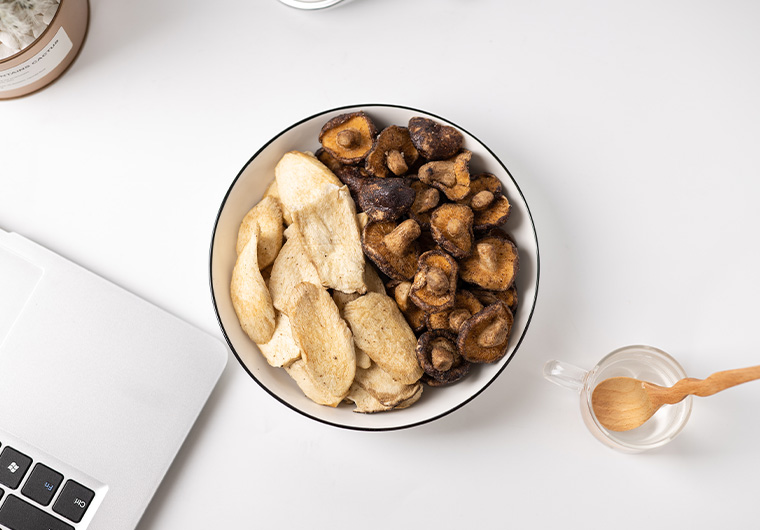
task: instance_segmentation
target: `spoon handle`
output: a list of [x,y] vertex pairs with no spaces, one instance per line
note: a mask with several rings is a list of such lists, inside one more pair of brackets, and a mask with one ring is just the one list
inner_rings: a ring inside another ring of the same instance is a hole
[[673,392],[673,398],[678,400],[670,402],[675,403],[684,399],[687,395],[694,395],[702,397],[709,396],[726,389],[740,384],[755,380],[760,379],[760,366],[754,366],[752,367],[716,372],[703,380],[692,378],[683,379],[676,383],[671,389]]

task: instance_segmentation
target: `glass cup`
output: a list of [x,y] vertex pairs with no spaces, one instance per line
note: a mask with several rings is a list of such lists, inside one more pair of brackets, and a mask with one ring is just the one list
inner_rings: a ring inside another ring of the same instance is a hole
[[668,387],[688,376],[678,362],[665,352],[654,347],[642,345],[632,345],[615,350],[600,360],[595,367],[587,371],[567,363],[554,360],[547,362],[544,367],[544,375],[546,379],[560,386],[579,392],[581,413],[584,422],[593,435],[607,446],[626,453],[636,453],[662,446],[674,438],[683,429],[691,413],[692,401],[691,395],[676,405],[666,405],[661,408],[644,424],[629,431],[619,432],[611,431],[603,427],[594,415],[591,402],[592,392],[598,383],[608,378],[621,376],[634,378]]

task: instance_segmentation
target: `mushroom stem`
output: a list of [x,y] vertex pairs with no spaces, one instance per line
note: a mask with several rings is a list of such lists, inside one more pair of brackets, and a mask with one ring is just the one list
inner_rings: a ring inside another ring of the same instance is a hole
[[386,164],[393,173],[398,176],[403,175],[408,170],[408,166],[405,161],[403,153],[397,149],[389,150],[386,156]]
[[426,284],[432,293],[437,296],[441,296],[449,291],[449,280],[444,271],[436,267],[432,267],[427,272],[425,276]]
[[479,243],[476,247],[477,252],[484,268],[490,272],[496,272],[498,267],[498,263],[496,250],[492,244],[488,243]]
[[339,132],[336,137],[336,142],[342,147],[348,149],[354,148],[359,144],[361,140],[361,136],[360,132],[355,129],[346,129]]
[[437,370],[442,371],[447,371],[453,366],[455,350],[449,341],[445,340],[438,340],[433,344],[431,352],[431,359],[433,367]]
[[408,281],[404,281],[397,285],[394,291],[394,297],[399,307],[402,311],[406,311],[408,307],[409,301],[409,296],[412,284]]
[[478,211],[482,210],[486,208],[492,203],[494,199],[494,195],[491,191],[483,190],[473,196],[470,205],[472,209]]
[[451,312],[449,316],[449,326],[452,331],[458,333],[461,327],[467,319],[469,319],[472,315],[469,310],[465,309],[458,309]]
[[461,219],[454,217],[449,220],[446,227],[446,231],[453,237],[457,237],[461,236],[465,233],[467,229],[465,223]]
[[485,347],[493,347],[501,345],[506,341],[508,333],[508,323],[506,319],[502,318],[497,318],[496,320],[486,327],[480,335],[477,340],[478,345]]
[[411,243],[421,234],[421,230],[419,224],[412,219],[408,219],[400,224],[392,231],[383,237],[383,241],[390,252],[396,255],[402,255]]

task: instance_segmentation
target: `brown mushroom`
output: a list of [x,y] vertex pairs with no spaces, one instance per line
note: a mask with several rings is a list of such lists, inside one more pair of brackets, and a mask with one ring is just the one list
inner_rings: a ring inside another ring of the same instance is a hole
[[373,121],[362,111],[337,116],[328,121],[322,128],[319,135],[319,140],[323,147],[327,151],[336,159],[344,164],[357,164],[364,160],[372,148],[378,133]]
[[472,252],[474,238],[473,233],[473,222],[474,216],[472,211],[467,205],[447,203],[440,206],[432,213],[430,225],[431,234],[437,243],[446,251],[456,258],[464,258]]
[[426,320],[426,326],[431,330],[446,330],[458,334],[464,322],[477,313],[482,310],[484,306],[473,293],[464,289],[458,289],[455,298],[455,304],[451,309],[440,312],[428,314]]
[[513,283],[511,287],[504,291],[491,291],[479,289],[472,290],[472,292],[481,303],[485,305],[490,305],[500,300],[503,301],[514,315],[517,309],[519,299],[516,287]]
[[365,169],[357,166],[344,165],[333,171],[340,181],[348,187],[353,199],[357,202],[359,195],[359,193],[363,186],[373,178],[367,173]]
[[464,139],[461,133],[453,127],[444,125],[430,119],[419,117],[414,117],[409,120],[408,127],[412,141],[419,152],[423,157],[429,160],[441,160],[449,158],[455,155],[462,147]]
[[490,235],[475,242],[474,249],[471,255],[460,261],[460,276],[462,280],[488,290],[504,291],[513,285],[519,266],[518,252],[516,246],[508,239],[494,235]]
[[408,128],[392,125],[385,129],[378,135],[374,146],[367,156],[365,166],[368,172],[374,176],[384,178],[388,176],[389,172],[399,176],[404,175],[412,164],[416,161],[419,155],[410,138]]
[[369,176],[357,192],[357,202],[360,209],[367,213],[371,221],[394,221],[408,212],[415,199],[415,192],[403,178],[388,178],[382,179]]
[[440,194],[439,190],[428,185],[418,180],[413,180],[410,185],[415,192],[415,199],[409,211],[409,215],[418,222],[423,230],[429,229],[432,212],[440,202]]
[[474,213],[473,229],[477,231],[484,231],[504,224],[507,220],[511,210],[511,206],[508,200],[504,195],[502,185],[497,177],[489,173],[482,173],[471,177],[470,191],[466,197],[460,202],[471,207]]
[[454,157],[446,160],[428,162],[419,168],[418,175],[419,180],[440,190],[452,201],[458,201],[465,198],[469,192],[470,188],[470,181],[469,164],[472,154],[470,151],[465,150]]
[[326,166],[330,170],[337,175],[338,171],[345,166],[331,154],[323,148],[319,148],[315,154],[316,158]]
[[409,280],[414,276],[417,269],[419,254],[414,241],[421,235],[421,230],[416,221],[409,219],[397,225],[394,221],[371,222],[366,225],[362,232],[362,248],[366,256],[370,258],[382,272],[390,278],[403,281]]
[[507,353],[509,337],[513,323],[513,315],[503,302],[498,301],[477,313],[465,322],[460,331],[457,341],[457,349],[461,356],[470,362],[479,363],[493,363],[504,357]]
[[417,306],[428,312],[438,312],[452,307],[455,301],[458,267],[456,261],[448,254],[439,250],[432,250],[420,255],[418,266],[411,289],[410,298]]
[[425,326],[426,316],[425,312],[412,302],[409,296],[412,284],[408,281],[397,282],[393,290],[394,298],[401,311],[412,329],[416,333],[422,331]]
[[438,330],[436,331],[429,331],[421,335],[417,343],[416,352],[418,361],[427,376],[422,378],[429,386],[440,386],[456,382],[468,374],[470,370],[470,363],[459,354],[456,344],[456,336],[446,331]]

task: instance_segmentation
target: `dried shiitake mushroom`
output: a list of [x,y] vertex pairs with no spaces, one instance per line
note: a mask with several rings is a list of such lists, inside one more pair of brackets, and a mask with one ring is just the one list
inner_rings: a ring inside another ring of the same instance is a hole
[[511,287],[504,291],[491,291],[479,289],[472,290],[472,292],[483,305],[490,305],[500,300],[505,303],[513,314],[515,313],[518,305],[518,294],[514,283]]
[[455,301],[458,267],[456,261],[448,254],[439,250],[432,250],[420,255],[417,271],[415,274],[410,293],[411,300],[419,307],[428,312],[438,312],[452,307]]
[[408,281],[400,282],[395,281],[395,284],[392,290],[395,300],[413,331],[416,333],[420,332],[425,327],[426,315],[424,311],[420,308],[410,299],[410,295],[412,283]]
[[358,205],[369,217],[373,221],[394,221],[407,213],[414,202],[415,192],[407,183],[405,179],[395,177],[382,179],[371,177],[366,180],[357,193]]
[[501,182],[494,175],[487,173],[482,173],[471,178],[469,193],[462,202],[470,206],[474,213],[474,230],[481,231],[500,226],[506,222],[511,210],[511,206],[508,200],[503,194]]
[[459,354],[456,344],[456,336],[446,331],[439,330],[423,333],[418,340],[416,351],[418,361],[427,376],[423,379],[429,386],[441,386],[458,381],[468,374],[470,369],[470,363]]
[[370,222],[362,230],[362,248],[364,252],[384,274],[393,279],[400,280],[409,280],[415,275],[419,256],[415,241],[421,235],[421,230],[416,221],[409,219],[397,225],[394,221]]
[[519,263],[517,248],[512,242],[505,238],[492,235],[477,240],[473,253],[468,257],[460,261],[460,276],[462,280],[488,290],[503,291],[512,286],[517,272]]
[[333,118],[322,127],[319,136],[319,140],[325,150],[343,164],[357,164],[363,161],[373,147],[377,134],[377,130],[373,122],[365,113],[361,112],[342,114]]
[[413,180],[410,185],[415,192],[415,199],[409,211],[409,216],[417,221],[423,230],[429,229],[432,212],[440,203],[440,194],[439,190],[428,185],[418,180]]
[[336,173],[342,168],[346,166],[338,160],[331,154],[323,148],[319,148],[315,153],[315,157],[334,173],[338,174]]
[[442,191],[451,201],[458,201],[464,199],[470,191],[470,183],[469,162],[473,153],[466,150],[453,157],[446,160],[428,162],[419,168],[418,175],[419,180]]
[[390,172],[397,176],[404,175],[412,164],[416,161],[419,155],[410,138],[408,128],[392,125],[385,129],[378,135],[374,146],[366,159],[365,166],[368,172],[374,176],[383,178],[388,176]]
[[500,301],[487,307],[474,315],[463,324],[457,339],[457,348],[460,355],[470,362],[479,363],[492,363],[498,361],[506,354],[510,332],[513,324],[513,316],[505,304]]
[[453,307],[445,311],[428,314],[426,320],[426,326],[431,330],[446,330],[458,334],[463,324],[475,314],[482,310],[484,306],[472,292],[464,289],[458,289],[455,298],[455,303]]
[[429,160],[441,160],[449,158],[455,155],[462,147],[464,138],[461,133],[454,127],[443,125],[431,119],[419,117],[414,117],[409,120],[408,127],[412,141],[419,152],[423,157]]
[[472,211],[467,205],[446,203],[440,206],[432,213],[430,225],[431,234],[439,246],[456,258],[464,258],[471,253],[474,239],[473,230],[473,222],[474,216]]

